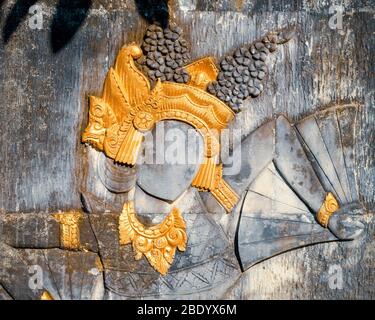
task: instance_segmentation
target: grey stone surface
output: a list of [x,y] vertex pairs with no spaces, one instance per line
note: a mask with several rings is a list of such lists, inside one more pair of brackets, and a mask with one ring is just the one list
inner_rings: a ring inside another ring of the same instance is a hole
[[29,286],[30,276],[29,270],[29,266],[23,257],[19,250],[17,250],[9,246],[4,243],[0,242],[0,259],[1,263],[0,274],[0,282],[2,286],[6,291],[7,294],[14,299],[23,300],[38,300],[43,292],[42,289],[37,288],[33,289]]
[[[98,255],[90,252],[73,252],[59,249],[43,250],[25,249],[27,250],[19,250],[20,254],[27,263],[29,267],[34,266],[40,267],[43,285],[43,290],[48,290],[54,300],[102,300],[104,293],[104,286],[102,269],[102,265]],[[35,274],[35,271],[29,274]]]
[[[276,139],[275,144],[276,152],[275,163],[283,178],[286,179],[293,189],[306,204],[310,207],[313,212],[318,212],[325,198],[326,193],[314,171],[297,137],[297,135],[294,129],[285,117],[279,117],[276,122]],[[314,136],[315,132],[311,132],[311,136]]]
[[[145,192],[137,185],[135,189],[134,196],[134,203],[135,209],[138,214],[154,214],[159,215],[161,221],[165,215],[170,212],[172,208],[172,204],[164,200],[159,199],[154,197],[150,195]],[[162,222],[159,221],[155,223]]]
[[[14,213],[12,214],[0,215],[0,236],[1,241],[13,247],[20,248],[32,248],[37,249],[56,248],[60,248],[60,226],[58,221],[50,214],[41,213],[37,214],[20,214]],[[80,241],[82,248],[89,251],[98,252],[97,243],[87,216],[83,214],[80,223]]]
[[[190,125],[177,121],[165,121],[161,124],[159,132],[165,132],[158,134],[156,127],[152,132],[153,139],[155,139],[155,143],[151,146],[153,153],[155,159],[153,163],[143,163],[139,165],[137,179],[137,184],[148,193],[158,198],[170,201],[176,200],[190,185],[197,172],[202,161],[202,153],[200,153],[202,142],[202,138]],[[161,160],[157,161],[158,153]],[[198,156],[192,158],[193,154]]]
[[0,215],[0,240],[11,246],[22,248],[57,248],[60,244],[60,240],[59,236],[60,232],[59,227],[59,223],[49,214],[35,214],[7,213],[9,214]]
[[98,160],[98,174],[103,185],[110,191],[117,193],[123,193],[127,192],[132,189],[135,185],[136,177],[136,167],[131,167],[115,163],[113,159],[106,157],[104,153],[100,153]]
[[347,179],[348,181],[349,192],[347,194],[348,200],[355,202],[359,200],[359,189],[358,178],[356,172],[356,168],[358,165],[356,151],[360,138],[356,133],[360,131],[359,124],[359,120],[363,111],[363,109],[357,106],[350,107],[348,106],[345,108],[340,108],[336,109],[336,112],[339,124],[341,137],[341,146],[344,158]]
[[242,208],[239,223],[237,241],[239,257],[243,271],[261,261],[280,253],[306,245],[320,242],[336,240],[335,236],[326,229],[317,224],[314,218],[314,213],[311,213],[304,203],[296,195],[279,175],[271,163],[255,180],[250,186],[245,198]]
[[113,203],[105,199],[102,199],[89,192],[82,192],[81,195],[82,206],[84,211],[88,213],[93,213],[114,212],[121,212],[122,208],[122,203],[120,202]]
[[[241,142],[242,143],[235,147],[241,150],[236,153],[241,155],[240,164],[240,170],[238,174],[232,175],[227,175],[226,170],[224,165],[223,175],[225,179],[238,194],[242,194],[257,175],[273,160],[275,155],[274,150],[275,146],[274,143],[275,121],[268,121],[253,132]],[[234,161],[239,161],[239,159],[234,159]],[[233,151],[234,155],[237,151]],[[223,161],[225,164],[225,159]]]
[[[102,212],[106,211],[115,212],[120,212],[122,209],[122,204],[129,199],[130,192],[126,192],[116,193],[109,190],[102,181],[103,180],[100,176],[102,157],[102,153],[90,147],[86,147],[84,156],[85,162],[83,165],[85,171],[82,182],[81,193],[81,201],[84,200],[87,207],[86,209],[91,212]],[[122,182],[117,182],[115,186],[111,186],[116,188],[120,185],[129,187],[132,183]],[[133,178],[131,175],[131,181]]]
[[3,286],[0,285],[0,300],[13,300],[13,299],[6,291]]

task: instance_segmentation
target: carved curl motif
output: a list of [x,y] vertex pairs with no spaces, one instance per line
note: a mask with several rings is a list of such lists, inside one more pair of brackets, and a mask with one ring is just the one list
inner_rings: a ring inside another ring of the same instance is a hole
[[330,192],[328,193],[327,193],[326,197],[318,213],[317,214],[317,219],[320,224],[327,229],[329,218],[339,209],[339,205],[337,201],[331,192]]

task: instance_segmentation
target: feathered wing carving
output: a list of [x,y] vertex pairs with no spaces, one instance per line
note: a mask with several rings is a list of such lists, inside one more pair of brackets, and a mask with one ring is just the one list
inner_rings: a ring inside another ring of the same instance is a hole
[[300,121],[296,126],[304,147],[319,178],[325,189],[333,193],[341,205],[358,201],[358,187],[355,175],[355,157],[354,152],[356,136],[356,123],[358,116],[359,106],[355,105],[340,105],[319,112]]
[[311,244],[328,241],[337,240],[330,231],[316,223],[313,212],[311,212],[280,175],[272,162],[268,167],[264,169],[254,181],[250,185],[245,197],[241,212],[241,217],[239,223],[237,238],[237,244],[240,261],[243,270],[247,269],[259,262],[281,253],[304,246]]
[[[245,198],[241,213],[237,237],[238,251],[243,269],[247,269],[256,263],[288,250],[315,243],[338,240],[331,232],[317,223],[314,216],[317,212],[312,212],[301,200],[275,167],[272,162],[251,184]],[[355,154],[357,118],[360,107],[356,105],[338,105],[315,113],[303,119],[293,126],[296,130],[313,169],[318,177],[323,189],[327,192],[332,192],[341,205],[358,201],[358,186],[355,176]]]

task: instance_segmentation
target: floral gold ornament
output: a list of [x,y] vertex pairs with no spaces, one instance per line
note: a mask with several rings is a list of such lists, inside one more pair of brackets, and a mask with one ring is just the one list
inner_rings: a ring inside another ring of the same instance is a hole
[[82,218],[82,213],[75,211],[71,211],[64,213],[57,213],[52,215],[60,224],[60,244],[62,248],[70,250],[76,250],[80,249],[80,239],[79,224]]
[[152,90],[149,80],[135,65],[134,59],[141,58],[142,50],[134,44],[122,48],[117,58],[114,68],[111,68],[106,77],[102,98],[91,96],[90,100],[89,123],[82,136],[82,141],[90,144],[117,162],[131,166],[135,165],[137,157],[143,138],[143,133],[152,129],[157,122],[165,120],[177,120],[190,124],[202,135],[204,142],[204,158],[197,174],[191,185],[202,191],[210,191],[229,213],[240,198],[222,178],[222,171],[218,160],[220,153],[220,131],[225,128],[234,117],[234,112],[223,102],[204,90],[209,82],[215,79],[218,73],[212,58],[204,58],[186,67],[191,77],[190,84],[183,84],[158,81]]
[[317,215],[317,219],[320,224],[324,227],[327,228],[329,220],[330,217],[339,209],[339,205],[333,194],[330,192],[328,193],[327,193],[326,197]]
[[119,218],[119,231],[120,245],[132,244],[136,260],[140,260],[144,256],[154,268],[162,275],[166,275],[174,259],[176,248],[181,251],[185,251],[187,241],[186,226],[182,216],[177,208],[173,208],[164,221],[157,225],[147,228],[137,219],[133,202],[125,202],[122,213]]

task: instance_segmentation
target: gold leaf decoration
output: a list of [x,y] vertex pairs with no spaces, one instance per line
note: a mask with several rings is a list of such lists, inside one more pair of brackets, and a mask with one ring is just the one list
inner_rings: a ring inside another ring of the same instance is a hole
[[328,192],[324,201],[318,213],[317,214],[317,219],[320,224],[324,227],[327,228],[328,226],[329,218],[339,209],[339,205],[333,194],[330,192]]
[[60,244],[62,248],[70,250],[76,250],[80,249],[80,231],[79,224],[82,218],[82,213],[78,211],[71,211],[64,213],[57,213],[52,215],[60,224]]
[[[232,209],[238,197],[228,184],[217,183],[221,178],[221,171],[217,165],[220,148],[220,130],[224,129],[234,117],[233,111],[219,99],[205,91],[207,81],[213,81],[218,74],[212,58],[207,57],[197,61],[186,67],[192,77],[190,85],[158,81],[151,91],[149,80],[136,67],[134,61],[142,55],[141,49],[135,44],[122,48],[117,58],[115,66],[109,70],[105,83],[102,98],[90,97],[89,123],[82,136],[82,141],[90,144],[117,162],[131,166],[135,165],[143,138],[144,132],[152,130],[157,121],[170,120],[178,120],[189,124],[193,127],[202,135],[204,143],[204,160],[192,185],[202,191],[217,191],[215,197],[229,213]],[[216,190],[222,186],[224,190]],[[231,197],[231,201],[227,201]]]
[[133,202],[126,202],[123,207],[123,211],[119,218],[119,231],[120,245],[132,244],[135,255],[135,259],[139,261],[144,255],[151,265],[162,275],[166,275],[174,259],[176,248],[181,251],[185,251],[187,241],[186,226],[182,216],[177,208],[173,208],[163,222],[157,225],[147,228],[137,219]]

